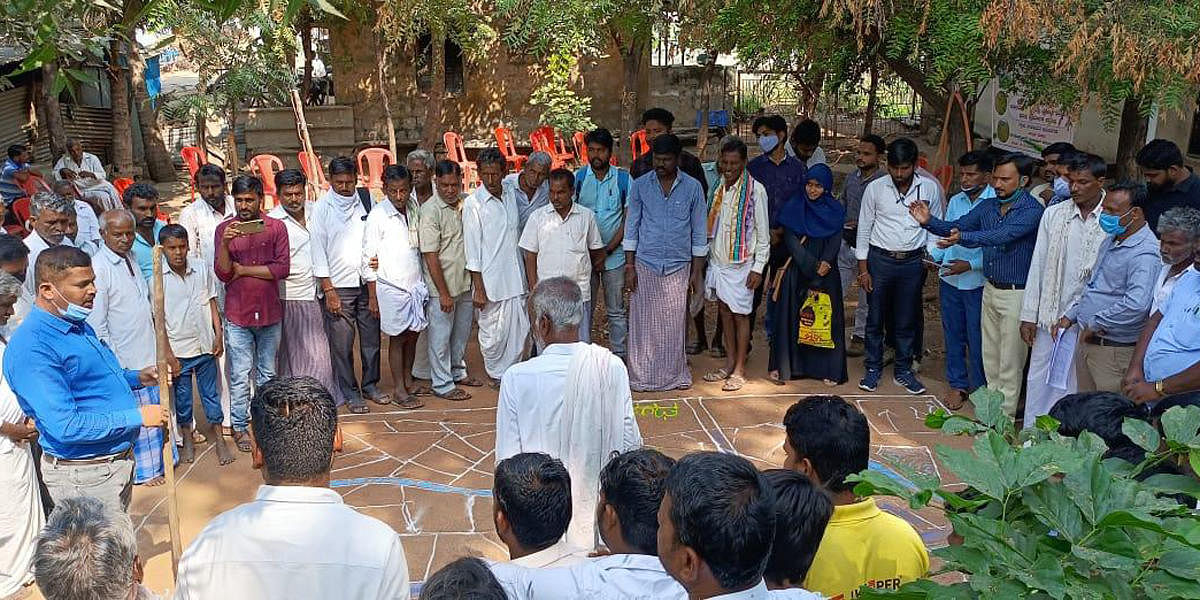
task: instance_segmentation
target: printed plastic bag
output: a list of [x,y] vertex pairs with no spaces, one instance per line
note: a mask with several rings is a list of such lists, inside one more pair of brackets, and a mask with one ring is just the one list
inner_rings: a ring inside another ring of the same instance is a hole
[[830,294],[823,292],[810,290],[806,299],[800,310],[799,320],[798,343],[810,346],[829,349],[834,348],[834,344],[832,336],[832,318],[833,314]]

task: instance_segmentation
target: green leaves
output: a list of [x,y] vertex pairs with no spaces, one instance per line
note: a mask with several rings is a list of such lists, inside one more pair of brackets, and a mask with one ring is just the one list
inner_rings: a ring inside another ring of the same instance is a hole
[[1140,447],[1149,452],[1154,452],[1158,450],[1160,439],[1159,435],[1152,425],[1140,419],[1127,418],[1122,425],[1122,432]]

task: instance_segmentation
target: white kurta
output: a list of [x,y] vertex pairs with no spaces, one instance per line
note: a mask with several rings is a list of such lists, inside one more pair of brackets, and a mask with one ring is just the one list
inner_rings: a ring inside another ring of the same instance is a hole
[[[267,215],[282,221],[285,225],[289,240],[290,268],[288,277],[281,282],[281,300],[290,301],[314,301],[316,297],[316,282],[313,272],[313,264],[311,250],[311,236],[309,230],[290,215],[282,205],[278,205]],[[305,214],[310,216],[314,203],[306,203]]]
[[[364,234],[360,268],[362,280],[376,283],[376,293],[379,305],[381,332],[392,337],[408,331],[423,331],[427,325],[425,310],[428,293],[423,280],[417,232],[408,216],[417,214],[416,201],[410,199],[403,215],[389,200],[377,203],[368,216]],[[369,265],[372,259],[378,259],[378,269],[372,269]]]
[[[33,579],[32,563],[37,535],[44,524],[44,516],[34,463],[29,442],[15,443],[7,437],[0,435],[0,536],[0,598],[15,594]],[[0,422],[23,423],[26,417],[20,408],[15,395],[0,372]],[[0,361],[7,344],[0,340]]]
[[96,279],[96,294],[92,311],[86,321],[95,329],[98,338],[109,345],[124,369],[138,370],[156,364],[156,344],[147,284],[134,260],[130,257],[120,257],[105,245],[92,261]]
[[518,245],[519,219],[516,201],[511,198],[503,199],[492,196],[482,185],[463,201],[462,214],[464,247],[467,271],[479,272],[489,301],[477,314],[479,329],[478,339],[486,370],[492,379],[500,379],[509,368],[519,361],[525,350],[529,332],[529,323],[525,308],[524,296],[526,289]]
[[511,367],[501,384],[496,419],[496,461],[524,452],[544,452],[563,461],[571,475],[573,507],[566,540],[573,548],[589,550],[595,546],[595,511],[598,500],[599,473],[612,451],[625,451],[642,446],[642,438],[634,415],[627,371],[620,359],[602,347],[578,342],[566,344],[550,344],[539,356]]
[[120,209],[124,207],[114,186],[106,180],[106,173],[99,159],[94,154],[83,152],[80,162],[76,163],[69,153],[64,154],[56,163],[53,168],[55,180],[63,180],[60,173],[63,168],[76,172],[87,172],[93,174],[95,178],[76,177],[72,182],[82,195],[94,200],[105,210]]

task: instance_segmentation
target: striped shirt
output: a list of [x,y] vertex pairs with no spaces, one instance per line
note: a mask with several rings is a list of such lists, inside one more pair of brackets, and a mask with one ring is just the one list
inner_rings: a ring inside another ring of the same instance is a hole
[[1020,190],[1007,213],[1000,214],[1001,202],[996,198],[984,199],[969,212],[959,219],[949,222],[934,217],[924,227],[938,236],[949,236],[951,229],[959,229],[961,233],[959,245],[968,248],[983,248],[983,273],[988,280],[997,283],[1025,285],[1036,243],[1039,223],[1044,209],[1026,190]]

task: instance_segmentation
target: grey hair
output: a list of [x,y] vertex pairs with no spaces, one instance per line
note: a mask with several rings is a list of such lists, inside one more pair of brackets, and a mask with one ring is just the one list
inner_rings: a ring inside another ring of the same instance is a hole
[[11,298],[15,301],[19,297],[22,284],[17,278],[5,271],[0,270],[0,301]]
[[69,148],[74,147],[72,146],[79,145],[82,149],[82,142],[77,138],[67,138],[65,141],[64,147]]
[[1158,224],[1158,232],[1159,236],[1168,231],[1178,231],[1186,235],[1189,240],[1193,242],[1200,238],[1200,210],[1189,207],[1176,207],[1167,211],[1160,216]]
[[133,214],[129,210],[123,209],[110,209],[102,213],[99,218],[100,224],[100,230],[107,233],[107,229],[111,224],[126,220],[132,223],[136,224],[136,220]]
[[133,568],[137,553],[136,537],[130,517],[117,507],[108,505],[93,497],[72,497],[56,502],[56,506],[37,541],[33,564],[37,584],[47,600],[123,600],[129,597],[133,584]]
[[427,169],[433,169],[436,163],[434,155],[430,151],[419,148],[408,153],[406,157],[406,163],[415,160],[421,161],[425,165]]
[[562,276],[558,276],[541,281],[535,286],[532,297],[532,317],[535,324],[544,316],[549,320],[554,331],[559,332],[566,328],[577,327],[581,324],[583,317],[584,303],[579,285],[572,279]]
[[531,153],[527,160],[527,164],[538,164],[549,168],[552,164],[552,157],[546,152],[539,151]]
[[60,213],[73,215],[76,213],[74,202],[57,194],[43,191],[33,194],[30,200],[30,205],[31,215],[35,217],[39,216],[42,212],[47,210]]

